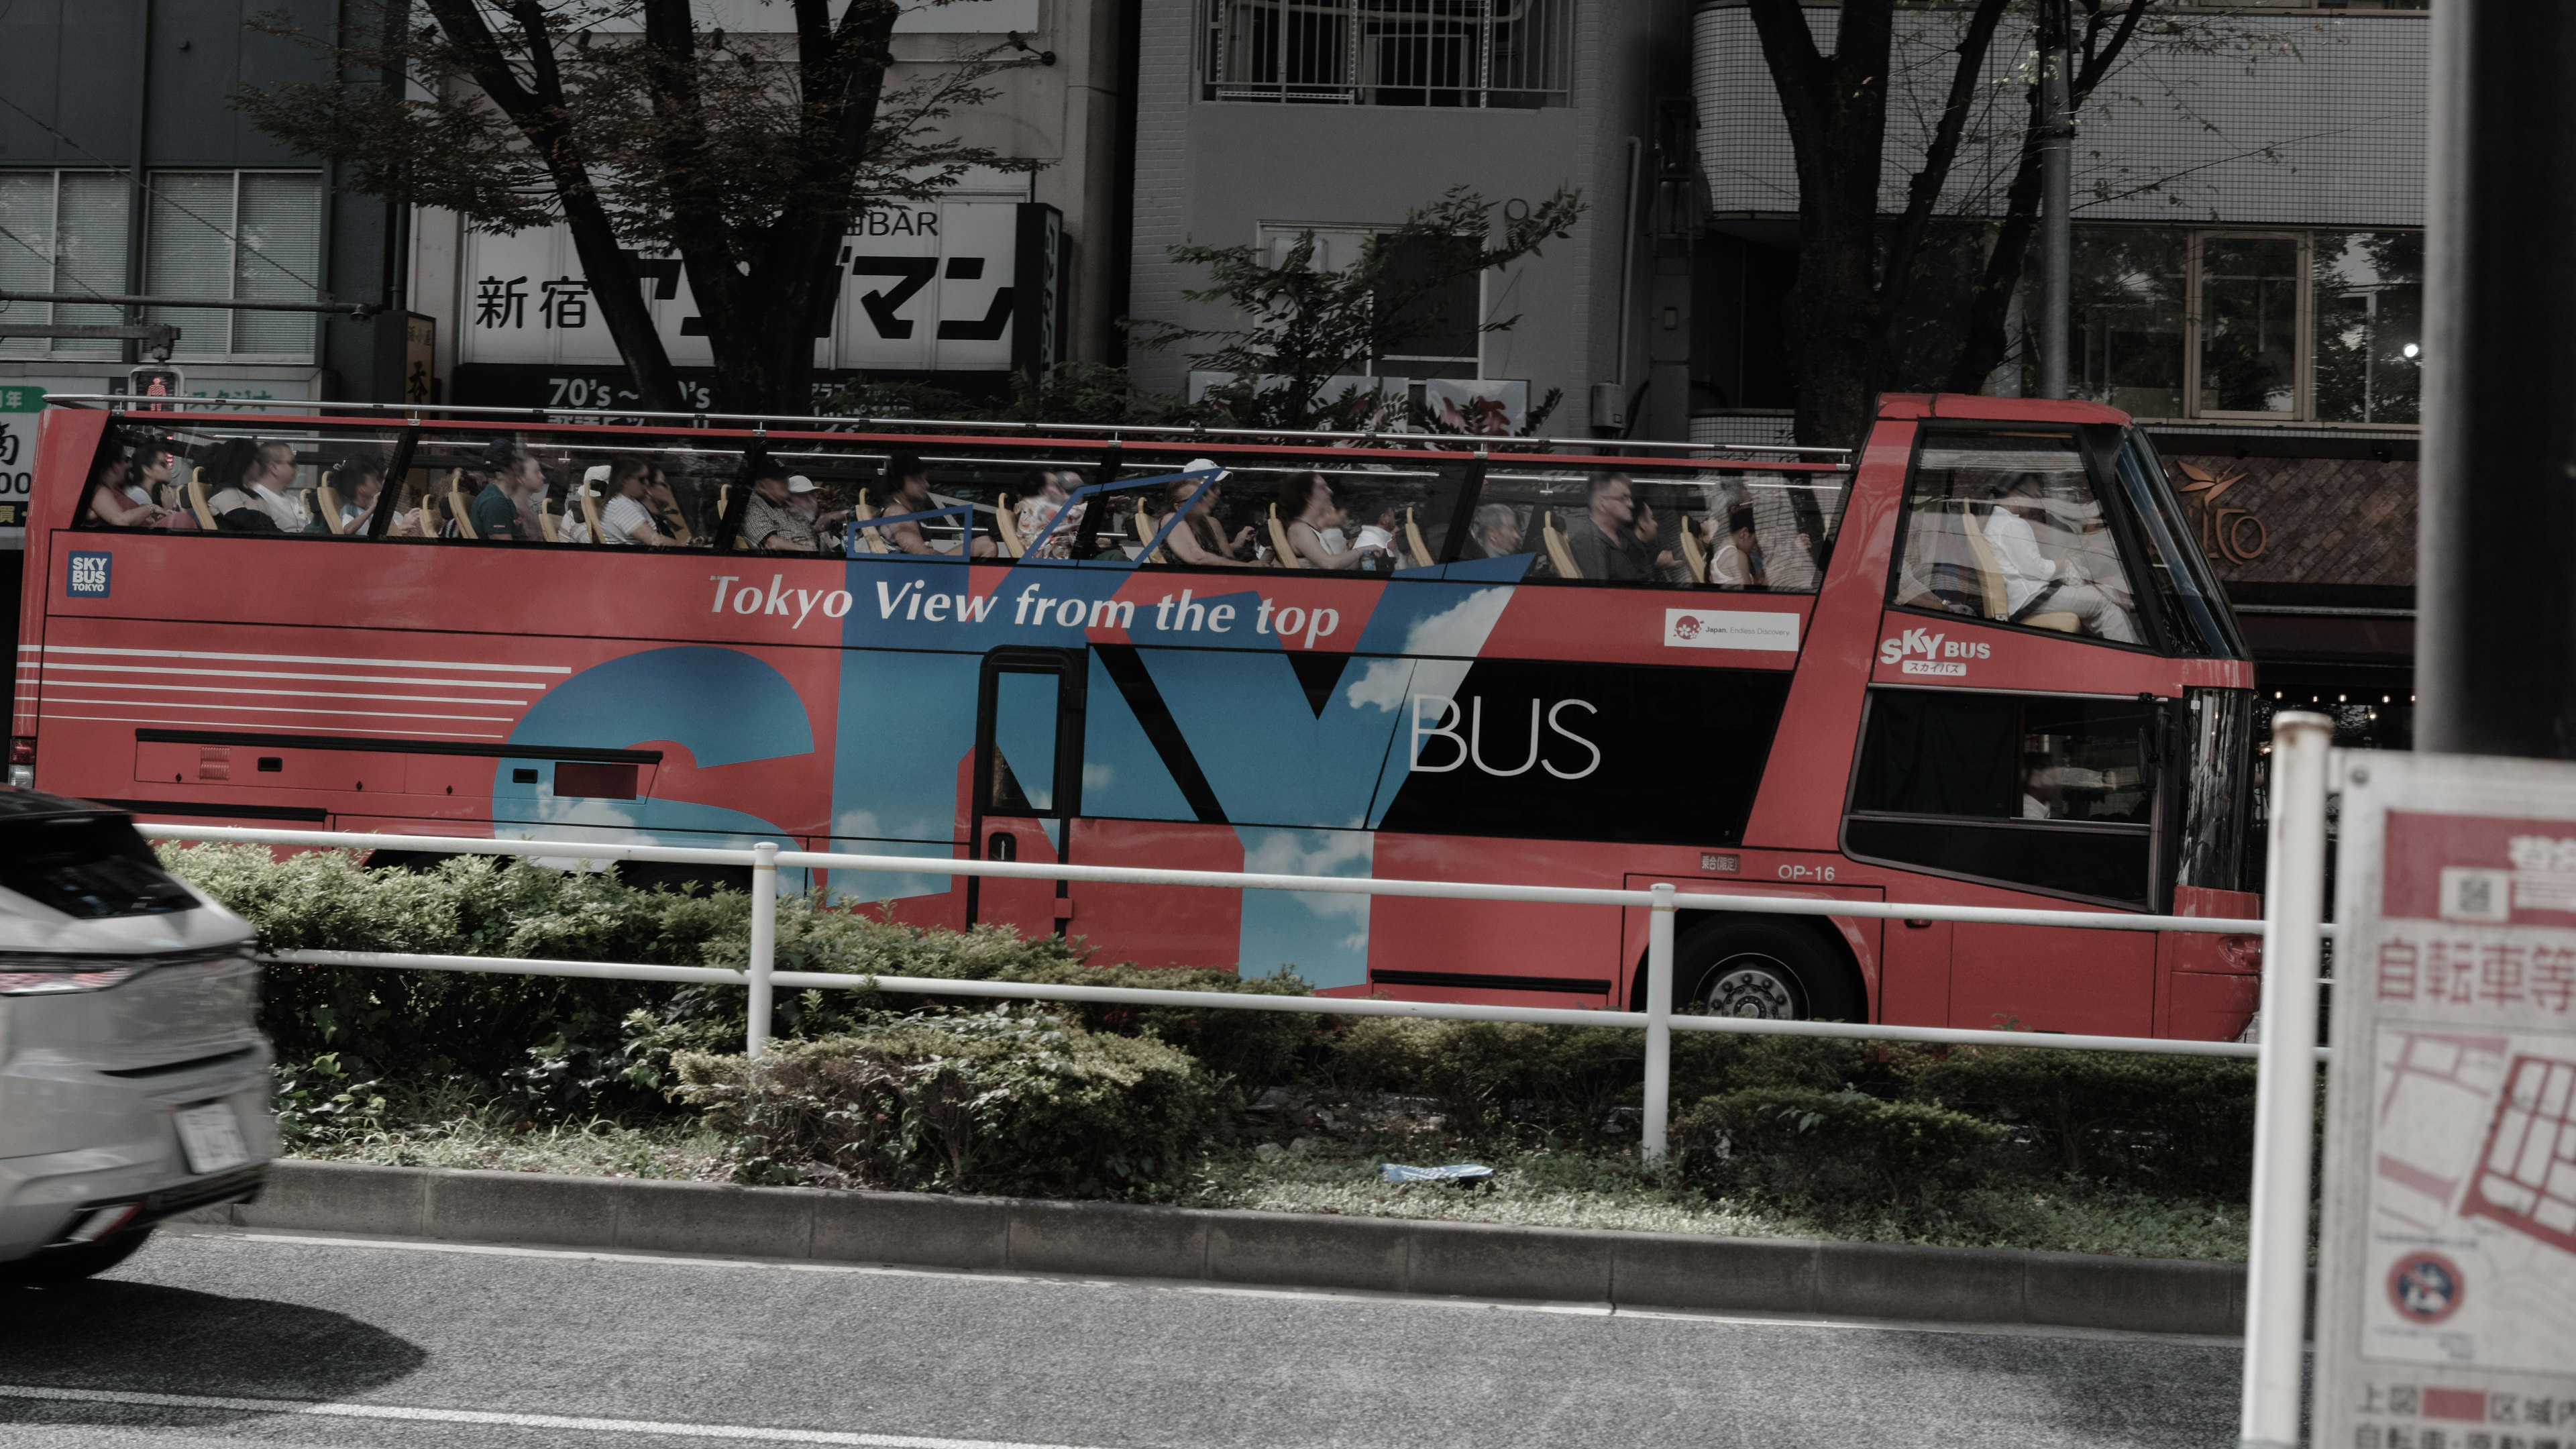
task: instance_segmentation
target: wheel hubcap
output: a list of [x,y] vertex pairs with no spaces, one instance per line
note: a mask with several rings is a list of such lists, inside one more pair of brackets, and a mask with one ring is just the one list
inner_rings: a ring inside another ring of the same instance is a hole
[[1732,1017],[1773,1020],[1796,1020],[1800,1014],[1784,967],[1767,957],[1738,957],[1721,964],[1704,997],[1713,1013]]

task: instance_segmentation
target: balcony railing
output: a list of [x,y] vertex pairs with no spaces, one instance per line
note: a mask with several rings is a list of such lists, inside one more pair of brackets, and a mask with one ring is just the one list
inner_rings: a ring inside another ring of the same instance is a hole
[[1570,70],[1568,28],[1571,0],[1206,0],[1207,31],[1202,94],[1206,99],[1355,105],[1533,108],[1565,102]]

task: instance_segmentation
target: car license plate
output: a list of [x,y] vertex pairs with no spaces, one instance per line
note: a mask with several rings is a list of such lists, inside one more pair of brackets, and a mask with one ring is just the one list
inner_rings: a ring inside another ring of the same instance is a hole
[[219,1102],[180,1109],[175,1119],[188,1169],[194,1176],[215,1173],[245,1164],[251,1155],[231,1105]]

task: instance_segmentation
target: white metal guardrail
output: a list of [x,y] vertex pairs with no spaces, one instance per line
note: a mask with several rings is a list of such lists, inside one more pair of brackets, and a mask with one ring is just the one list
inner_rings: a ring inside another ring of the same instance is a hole
[[[1677,910],[2053,926],[2087,929],[2257,934],[2267,930],[2262,920],[1834,900],[1816,897],[1680,891],[1666,882],[1642,890],[1328,877],[791,851],[763,841],[746,850],[580,842],[144,824],[141,833],[156,839],[335,848],[751,866],[751,947],[746,969],[335,951],[288,951],[267,958],[284,963],[568,976],[744,986],[748,992],[747,1052],[766,1052],[775,989],[881,989],[905,993],[1362,1016],[1374,1015],[1643,1029],[1646,1034],[1643,1148],[1649,1161],[1665,1156],[1669,1112],[1670,1034],[1673,1030],[2204,1056],[2253,1057],[2260,1048],[2245,1043],[1679,1015],[1671,1011]],[[1647,1010],[1641,1012],[1438,1003],[775,971],[776,871],[781,866],[880,873],[1053,880],[1644,908],[1649,913]]]

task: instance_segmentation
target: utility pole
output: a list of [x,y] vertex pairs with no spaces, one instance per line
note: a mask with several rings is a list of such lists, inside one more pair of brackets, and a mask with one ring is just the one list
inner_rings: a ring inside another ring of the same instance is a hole
[[2069,397],[2069,335],[2071,324],[2071,96],[2068,69],[2071,23],[2066,0],[2040,0],[2038,29],[2044,125],[2041,138],[2042,184],[2043,314],[2041,328],[2039,395],[2052,400]]
[[2567,57],[2576,54],[2576,7],[2497,0],[2444,0],[2431,11],[2431,71],[2416,666],[2418,748],[2440,752],[2576,759],[2576,89],[2568,86]]

